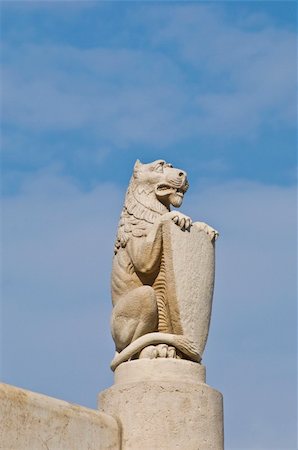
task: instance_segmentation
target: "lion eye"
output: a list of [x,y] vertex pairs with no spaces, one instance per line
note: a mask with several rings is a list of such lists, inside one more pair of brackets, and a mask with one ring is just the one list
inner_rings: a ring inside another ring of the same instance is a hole
[[164,162],[160,162],[159,164],[155,166],[155,171],[161,173],[163,173]]

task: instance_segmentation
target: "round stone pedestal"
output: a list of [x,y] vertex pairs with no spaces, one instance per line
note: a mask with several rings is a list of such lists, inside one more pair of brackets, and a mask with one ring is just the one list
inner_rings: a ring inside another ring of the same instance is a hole
[[175,359],[157,358],[159,359],[141,359],[123,363],[115,370],[115,384],[110,388],[102,392],[99,397],[100,410],[115,417],[121,426],[122,434],[122,450],[223,450],[223,401],[221,393],[205,384],[205,367],[199,364],[188,361]]

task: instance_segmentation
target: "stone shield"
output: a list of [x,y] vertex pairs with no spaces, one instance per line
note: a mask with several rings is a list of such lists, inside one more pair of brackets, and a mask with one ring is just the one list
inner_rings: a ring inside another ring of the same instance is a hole
[[163,226],[163,237],[164,259],[165,268],[167,308],[170,316],[171,326],[171,331],[175,334],[181,334],[185,336],[193,342],[197,348],[200,355],[202,356],[207,341],[212,307],[215,269],[215,250],[214,245],[209,236],[194,223],[189,231],[183,231],[171,221],[167,221]]

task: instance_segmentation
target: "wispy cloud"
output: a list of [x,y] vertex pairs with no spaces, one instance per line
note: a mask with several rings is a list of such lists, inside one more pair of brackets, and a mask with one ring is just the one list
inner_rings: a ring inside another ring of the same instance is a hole
[[[109,282],[114,237],[124,193],[112,185],[100,185],[88,192],[81,192],[72,180],[63,178],[57,171],[47,171],[27,180],[19,194],[4,201],[4,297],[5,331],[4,378],[13,383],[78,402],[94,405],[95,393],[112,381],[108,366],[113,353],[113,347],[109,332],[110,295]],[[221,234],[217,244],[217,274],[213,316],[210,336],[204,360],[207,366],[209,383],[222,390],[226,400],[225,420],[227,448],[256,448],[256,441],[260,448],[290,448],[294,441],[295,400],[292,394],[295,387],[295,247],[295,189],[244,182],[239,182],[200,186],[187,194],[183,211],[191,215],[194,220],[203,220],[218,228]],[[284,419],[284,410],[292,411],[293,421],[288,419],[281,434],[279,425]],[[62,390],[56,380],[61,376],[69,379]],[[77,376],[70,382],[69,374],[71,365]],[[23,358],[25,364],[21,373],[16,369]],[[87,386],[83,394],[78,386],[83,384]],[[243,403],[250,406],[243,409]]]
[[235,136],[248,136],[259,132],[261,125],[292,126],[295,115],[295,36],[290,31],[271,27],[267,24],[257,30],[248,30],[236,24],[228,23],[225,17],[209,7],[178,5],[168,9],[154,8],[153,21],[142,18],[145,32],[154,36],[150,44],[138,50],[124,47],[119,43],[112,48],[79,49],[69,45],[25,44],[18,48],[6,47],[6,61],[4,75],[4,104],[5,118],[8,123],[35,130],[57,130],[87,127],[104,139],[118,147],[146,143],[149,138],[153,146],[169,145],[187,138],[216,134],[219,138]]
[[109,281],[113,242],[124,193],[119,187],[129,175],[134,156],[146,161],[162,156],[190,171],[191,187],[182,210],[196,219],[206,221],[221,231],[217,246],[217,274],[211,330],[205,357],[209,383],[223,391],[225,400],[226,449],[292,449],[295,445],[295,317],[295,287],[296,195],[294,187],[281,187],[293,182],[294,141],[296,106],[296,66],[295,31],[272,17],[254,6],[232,2],[216,6],[196,3],[121,3],[75,2],[69,3],[13,2],[3,35],[2,113],[3,117],[4,179],[9,192],[3,203],[4,359],[4,378],[7,382],[94,407],[96,393],[112,382],[108,365],[114,351],[109,329],[110,300]]
[[[88,192],[82,193],[71,179],[67,179],[56,170],[51,169],[41,172],[34,177],[29,176],[20,193],[3,201],[3,297],[2,301],[3,317],[2,378],[9,383],[95,407],[97,389],[112,382],[109,364],[113,351],[112,340],[109,336],[109,317],[111,308],[109,280],[114,238],[123,194],[113,185],[103,184]],[[81,389],[82,383],[89,388]],[[77,397],[73,398],[73,392],[77,392]],[[98,376],[100,370],[100,382]]]
[[[38,46],[26,45],[13,52],[7,49],[9,58],[14,60],[18,68],[8,63],[5,75],[5,92],[4,103],[5,119],[7,123],[35,130],[52,130],[88,128],[102,138],[121,147],[135,142],[144,143],[150,138],[153,145],[168,144],[176,140],[183,130],[179,124],[180,108],[187,105],[187,97],[174,82],[180,75],[178,70],[169,59],[161,55],[125,49],[113,50],[105,49],[83,50],[67,47]],[[13,58],[14,53],[18,54]]]
[[[295,121],[296,108],[292,100],[296,91],[296,60],[295,56],[296,38],[295,33],[281,28],[276,28],[266,21],[260,23],[258,28],[243,26],[243,21],[231,23],[220,8],[192,5],[172,8],[170,15],[164,12],[162,26],[155,27],[154,41],[157,47],[168,45],[174,45],[177,53],[183,61],[197,71],[198,75],[203,73],[209,81],[209,88],[203,83],[203,93],[199,93],[196,99],[201,108],[203,121],[201,130],[208,132],[215,131],[241,134],[258,130],[260,126],[278,120],[291,124]],[[248,14],[246,22],[250,19]]]

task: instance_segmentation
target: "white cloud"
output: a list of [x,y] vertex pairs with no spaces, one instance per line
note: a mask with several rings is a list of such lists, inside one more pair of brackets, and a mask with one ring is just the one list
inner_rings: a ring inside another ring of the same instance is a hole
[[[85,404],[95,405],[95,394],[112,382],[108,366],[113,352],[108,323],[110,310],[109,280],[114,237],[124,193],[111,184],[99,185],[90,192],[81,192],[72,181],[63,178],[56,172],[44,172],[28,179],[19,194],[4,201],[3,243],[4,267],[4,377],[5,381]],[[226,444],[228,449],[293,448],[295,436],[295,315],[295,244],[296,240],[295,189],[239,181],[232,183],[193,187],[187,195],[183,211],[190,214],[195,220],[204,220],[219,229],[221,235],[217,244],[217,272],[213,316],[210,335],[204,360],[206,364],[209,383],[224,392]]]
[[171,145],[184,139],[207,135],[216,136],[220,139],[233,136],[249,138],[257,134],[264,125],[276,127],[292,126],[296,115],[295,91],[296,87],[296,67],[295,36],[292,32],[270,25],[266,21],[256,29],[249,29],[241,23],[229,23],[220,8],[198,5],[172,5],[166,9],[146,6],[136,14],[127,13],[128,27],[133,27],[138,23],[143,23],[145,36],[150,35],[151,45],[139,49],[127,48],[120,42],[115,42],[112,48],[79,49],[68,45],[32,44],[24,43],[18,47],[4,45],[6,60],[3,73],[3,87],[4,117],[8,124],[35,131],[46,130],[53,131],[87,129],[109,144],[120,148],[135,144],[148,144],[159,147]]
[[200,109],[197,122],[201,133],[217,132],[221,135],[229,134],[246,135],[249,131],[257,132],[262,125],[280,122],[287,125],[295,125],[296,111],[295,99],[296,87],[296,34],[275,26],[264,15],[257,28],[247,28],[248,13],[244,24],[242,20],[229,21],[224,8],[200,5],[180,5],[151,15],[156,23],[153,40],[157,48],[171,45],[177,52],[176,57],[192,67],[203,80],[201,89],[198,85],[196,100]]
[[[55,290],[58,298],[51,300],[57,305],[60,301],[67,302],[85,302],[94,298],[89,294],[90,286],[94,287],[96,279],[100,276],[100,269],[106,263],[105,259],[113,249],[113,237],[116,232],[116,225],[113,226],[113,211],[109,211],[111,203],[120,207],[120,194],[114,186],[108,184],[99,186],[93,191],[87,194],[81,193],[75,185],[59,176],[42,172],[37,176],[32,178],[29,183],[25,183],[20,194],[15,197],[9,197],[2,203],[6,219],[3,230],[4,240],[10,243],[9,251],[5,260],[6,269],[8,273],[13,272],[15,285],[28,284],[35,293],[32,299],[28,298],[29,303],[37,299],[38,303],[49,300],[42,292]],[[33,266],[35,277],[31,278]],[[109,237],[101,241],[102,235]],[[85,286],[81,283],[82,277],[85,281]],[[105,278],[105,286],[109,282]]]
[[7,382],[68,400],[95,406],[97,389],[112,382],[109,364],[113,351],[112,340],[109,336],[109,316],[111,308],[109,282],[113,245],[123,194],[117,187],[109,184],[98,185],[93,191],[82,193],[72,181],[64,178],[56,171],[48,170],[28,178],[19,194],[3,200],[3,323],[3,369],[2,378]]
[[81,50],[66,46],[53,46],[25,45],[16,50],[7,47],[8,56],[11,61],[7,65],[3,75],[5,90],[4,100],[5,122],[34,130],[89,129],[100,137],[120,147],[135,143],[151,141],[155,145],[162,145],[171,143],[186,132],[183,127],[181,115],[187,105],[188,95],[179,89],[179,70],[165,56],[155,53],[122,49],[109,49]]
[[[144,20],[144,38],[151,36],[151,47],[138,50],[127,48],[115,38],[114,48],[80,49],[65,45],[23,44],[17,47],[7,45],[3,81],[5,122],[18,130],[6,136],[7,148],[17,149],[10,160],[19,163],[28,159],[48,163],[54,156],[51,139],[39,147],[38,132],[72,131],[92,132],[100,144],[97,151],[92,149],[100,165],[106,153],[135,144],[165,147],[184,139],[210,135],[222,140],[234,136],[252,139],[266,124],[266,130],[291,127],[296,113],[294,34],[272,25],[269,18],[251,16],[234,23],[229,22],[222,9],[197,5],[172,5],[151,8],[147,6],[126,15],[127,31]],[[74,182],[51,169],[29,176],[17,195],[6,198],[3,203],[4,321],[4,373],[6,381],[79,403],[95,405],[95,393],[112,382],[108,366],[113,350],[108,324],[110,311],[109,276],[114,237],[124,192],[114,185],[102,184],[87,192],[82,192]],[[296,245],[295,189],[240,181],[192,187],[187,195],[183,211],[218,228],[221,235],[217,245],[217,271],[213,318],[205,359],[209,383],[225,393],[226,449],[293,449],[295,436],[295,313]],[[223,159],[197,163],[202,170],[230,170]],[[76,148],[72,162],[83,163],[86,153]],[[55,151],[66,152],[62,144],[56,144]]]

